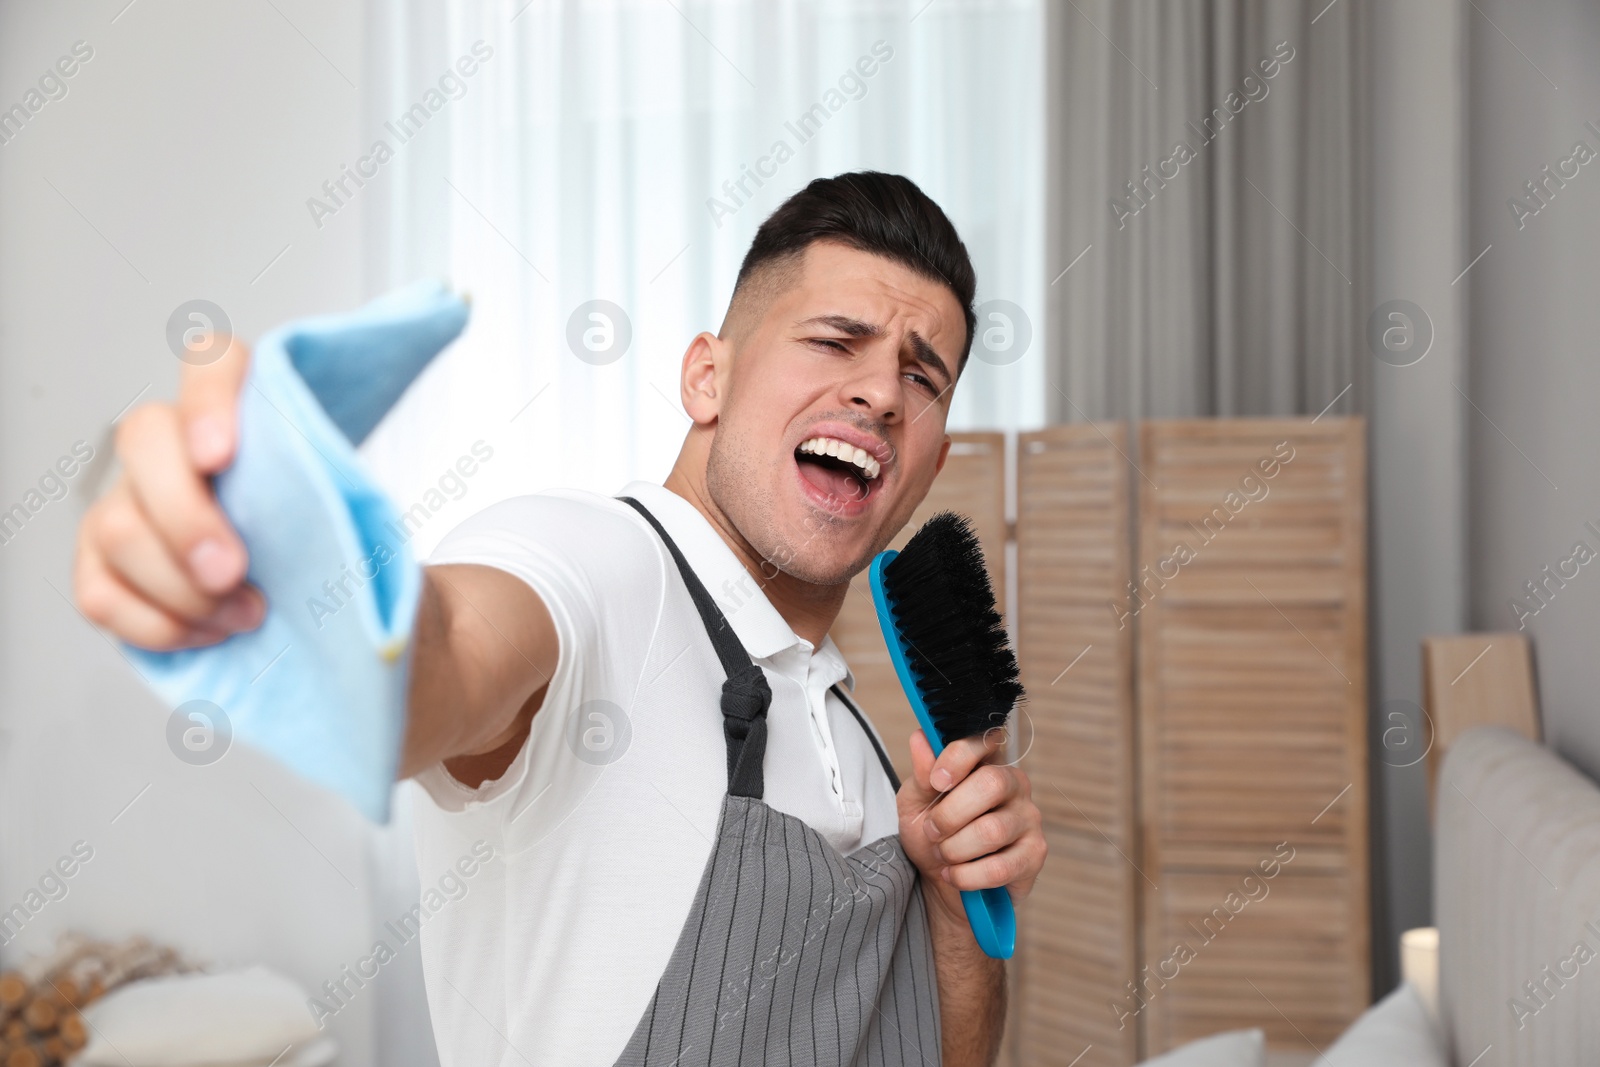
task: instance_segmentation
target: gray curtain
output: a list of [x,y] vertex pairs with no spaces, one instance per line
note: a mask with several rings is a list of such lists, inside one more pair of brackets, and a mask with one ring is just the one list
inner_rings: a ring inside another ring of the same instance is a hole
[[1046,254],[1051,405],[1056,419],[1318,414],[1338,397],[1331,414],[1361,412],[1366,394],[1362,315],[1362,41],[1360,4],[1348,0],[1064,0],[1049,5],[1048,46],[1049,215]]

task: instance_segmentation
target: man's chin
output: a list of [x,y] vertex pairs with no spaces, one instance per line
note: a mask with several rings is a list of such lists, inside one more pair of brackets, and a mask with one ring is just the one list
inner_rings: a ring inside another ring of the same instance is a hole
[[789,578],[815,586],[827,588],[846,585],[858,574],[867,569],[874,553],[847,563],[796,559],[779,568]]
[[849,538],[855,544],[823,543],[830,533],[843,533],[838,531],[808,529],[802,526],[803,534],[776,546],[775,550],[765,555],[768,569],[775,568],[791,578],[818,586],[833,586],[847,584],[854,576],[867,569],[879,549],[870,544],[859,544],[858,536]]

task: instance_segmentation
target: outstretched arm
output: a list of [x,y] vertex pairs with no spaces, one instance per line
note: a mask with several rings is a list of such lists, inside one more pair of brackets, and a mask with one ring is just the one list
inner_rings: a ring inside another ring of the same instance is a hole
[[477,565],[444,565],[425,568],[423,592],[413,639],[413,672],[408,707],[408,724],[400,774],[406,778],[443,759],[453,776],[472,787],[502,775],[521,747],[556,666],[559,643],[547,607],[525,582],[501,570]]

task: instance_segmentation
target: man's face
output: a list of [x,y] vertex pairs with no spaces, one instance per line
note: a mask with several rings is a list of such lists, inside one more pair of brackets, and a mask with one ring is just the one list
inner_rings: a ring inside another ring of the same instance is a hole
[[831,242],[815,242],[806,250],[798,280],[772,299],[761,318],[736,339],[727,369],[718,374],[720,396],[707,469],[707,488],[715,504],[768,565],[809,583],[835,586],[862,570],[906,523],[943,464],[949,443],[945,428],[951,390],[966,337],[962,306],[948,288],[888,259]]

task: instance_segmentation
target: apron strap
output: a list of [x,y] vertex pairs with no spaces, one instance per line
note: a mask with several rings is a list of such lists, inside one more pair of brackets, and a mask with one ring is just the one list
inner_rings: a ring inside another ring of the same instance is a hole
[[722,686],[721,703],[727,752],[728,794],[761,799],[764,791],[763,765],[767,734],[766,714],[771,701],[771,691],[762,669],[755,665],[721,611],[659,521],[636,499],[624,496],[617,498],[635,509],[654,528],[674,560],[727,676]]
[[836,684],[830,689],[852,713],[871,743],[892,786],[893,791],[898,793],[901,783],[892,763],[853,697],[847,694],[841,685]]

